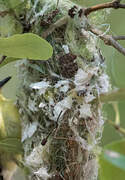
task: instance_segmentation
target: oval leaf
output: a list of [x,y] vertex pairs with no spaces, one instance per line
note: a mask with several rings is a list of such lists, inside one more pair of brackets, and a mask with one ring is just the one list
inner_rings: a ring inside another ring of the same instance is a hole
[[110,163],[118,168],[123,169],[125,172],[125,155],[122,155],[122,154],[109,150],[111,151],[108,150],[106,151],[104,151],[103,155],[105,159],[106,160]]
[[100,180],[117,180],[123,180],[125,176],[125,140],[123,139],[124,140],[117,141],[108,145],[107,144],[104,148],[104,151],[102,153],[99,157],[100,171],[99,170]]
[[11,62],[16,61],[21,59],[19,58],[20,59],[11,57],[6,57],[2,63],[0,64],[0,68],[5,65]]
[[0,38],[0,54],[2,54],[6,56],[17,58],[26,58],[36,60],[45,60],[49,59],[52,55],[53,52],[52,47],[48,42],[37,35],[35,34],[30,33],[26,33],[24,34],[17,34],[7,38]]

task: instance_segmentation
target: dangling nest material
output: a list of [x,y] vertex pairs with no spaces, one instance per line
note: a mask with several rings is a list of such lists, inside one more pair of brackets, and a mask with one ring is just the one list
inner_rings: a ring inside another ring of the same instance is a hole
[[22,61],[18,64],[19,68],[19,77],[21,81],[20,88],[20,92],[18,95],[18,104],[21,115],[23,127],[23,135],[22,139],[24,146],[24,161],[32,168],[33,174],[29,179],[58,180],[64,179],[67,180],[96,180],[98,173],[98,167],[96,159],[96,154],[94,150],[100,139],[102,133],[103,119],[101,113],[101,109],[100,102],[92,103],[94,98],[98,99],[100,93],[109,91],[109,82],[105,70],[104,60],[97,46],[97,40],[95,36],[89,32],[88,25],[88,21],[84,15],[79,16],[77,13],[81,7],[75,5],[78,8],[75,8],[76,14],[69,18],[68,13],[71,15],[71,8],[73,8],[74,4],[67,0],[60,0],[58,6],[56,0],[36,0],[34,1],[30,1],[30,6],[25,15],[25,20],[30,23],[31,29],[29,30],[37,34],[41,35],[54,23],[61,19],[62,17],[67,16],[68,20],[67,24],[57,28],[46,38],[51,44],[54,50],[52,58],[47,61]]

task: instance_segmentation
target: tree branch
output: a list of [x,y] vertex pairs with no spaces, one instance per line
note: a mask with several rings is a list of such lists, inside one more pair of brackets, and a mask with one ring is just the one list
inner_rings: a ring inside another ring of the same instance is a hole
[[[104,32],[103,32],[100,30],[92,26],[90,26],[90,31],[96,35],[101,39],[103,40],[105,44],[113,47],[118,50],[118,51],[124,55],[125,55],[125,48],[124,48],[116,41],[117,40],[115,39],[120,40],[120,37],[122,36],[116,36],[114,39],[114,36],[110,35],[105,35]],[[123,37],[122,38],[123,40]]]
[[83,11],[86,16],[95,11],[96,11],[107,8],[112,8],[116,9],[121,8],[125,8],[125,4],[120,4],[120,0],[114,0],[114,1],[106,3],[96,5],[85,9],[83,9]]
[[113,39],[118,40],[125,40],[125,36],[113,36],[112,35]]

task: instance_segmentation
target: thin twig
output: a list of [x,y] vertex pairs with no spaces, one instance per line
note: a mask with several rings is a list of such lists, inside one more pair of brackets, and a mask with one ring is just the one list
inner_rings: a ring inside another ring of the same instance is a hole
[[112,121],[110,120],[108,121],[110,124],[111,125],[120,133],[125,136],[125,129],[121,127],[119,127],[121,126],[116,124]]
[[10,13],[10,11],[6,10],[4,11],[0,11],[0,16],[3,17]]
[[100,94],[98,98],[97,96],[96,98],[91,101],[91,103],[97,102],[98,100],[99,97],[99,99],[101,103],[109,103],[120,102],[125,101],[125,88],[119,88],[121,89],[117,89],[110,91],[109,92]]
[[59,2],[59,0],[57,0],[57,3],[56,8],[58,8]]
[[124,101],[125,99],[125,88],[121,88],[119,89],[113,90],[109,92],[101,94],[100,95],[100,101],[103,103],[117,102]]
[[113,36],[112,35],[113,39],[118,40],[125,40],[125,36]]
[[107,8],[112,8],[116,9],[121,8],[125,8],[125,4],[120,4],[120,0],[114,0],[114,1],[101,4],[96,5],[85,9],[83,9],[83,11],[86,16],[95,11],[96,11]]
[[125,48],[124,48],[114,39],[112,35],[106,35],[100,30],[92,26],[90,26],[90,31],[99,37],[99,38],[103,40],[105,44],[113,47],[118,50],[118,51],[124,55],[125,55]]
[[54,32],[56,28],[58,28],[66,24],[67,24],[68,20],[68,18],[69,17],[65,16],[64,17],[60,19],[49,27],[42,35],[43,38],[47,38],[46,37]]
[[115,125],[119,126],[120,124],[120,114],[118,106],[118,102],[113,102],[115,103],[112,103],[113,108],[115,112]]
[[43,144],[43,146],[47,143],[48,139],[50,136],[51,135],[55,132],[58,127],[59,124],[58,123],[60,117],[62,113],[62,111],[61,111],[58,116],[57,119],[56,123],[56,127],[51,131],[49,133],[46,138],[43,139],[41,143],[42,146]]

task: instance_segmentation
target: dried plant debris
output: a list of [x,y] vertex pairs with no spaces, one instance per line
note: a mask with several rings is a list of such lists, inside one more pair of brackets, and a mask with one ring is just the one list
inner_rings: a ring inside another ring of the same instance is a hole
[[45,62],[35,61],[24,61],[18,62],[20,83],[20,91],[18,94],[18,105],[21,114],[23,129],[22,141],[24,146],[24,159],[28,166],[32,168],[33,173],[30,177],[30,179],[53,180],[53,179],[78,180],[97,180],[98,166],[96,160],[96,146],[99,142],[102,133],[103,119],[101,112],[101,105],[99,101],[92,104],[92,100],[98,97],[100,93],[109,91],[110,86],[108,77],[105,72],[105,61],[98,47],[98,43],[97,39],[89,30],[87,23],[87,19],[84,15],[75,13],[82,8],[67,0],[60,0],[57,7],[57,0],[36,0],[34,1],[29,1],[30,7],[25,14],[27,21],[30,21],[32,31],[40,35],[52,24],[66,15],[68,18],[68,22],[63,27],[59,27],[48,36],[47,40],[52,44],[54,51],[52,58]]

